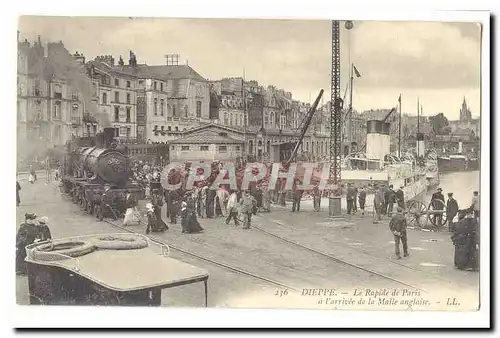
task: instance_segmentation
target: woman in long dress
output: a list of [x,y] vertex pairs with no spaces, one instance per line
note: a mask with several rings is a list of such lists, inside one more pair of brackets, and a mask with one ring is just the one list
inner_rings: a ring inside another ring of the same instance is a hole
[[181,206],[181,211],[182,223],[181,221],[182,229],[182,233],[198,233],[204,230],[198,222],[196,213],[195,204],[194,200],[192,198],[188,198],[187,202],[182,201]]

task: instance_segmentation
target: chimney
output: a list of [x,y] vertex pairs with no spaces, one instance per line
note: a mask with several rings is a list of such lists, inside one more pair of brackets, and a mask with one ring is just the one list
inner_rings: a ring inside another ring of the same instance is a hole
[[367,123],[366,150],[366,157],[369,159],[379,160],[382,161],[386,155],[390,153],[390,123],[385,122],[378,120],[368,120]]

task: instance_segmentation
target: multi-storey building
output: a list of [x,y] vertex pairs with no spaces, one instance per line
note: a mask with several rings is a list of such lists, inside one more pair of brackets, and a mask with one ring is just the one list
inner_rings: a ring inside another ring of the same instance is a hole
[[42,44],[39,37],[37,42],[31,44],[26,40],[18,45],[18,154],[22,157],[41,157],[47,149],[57,145],[61,145],[75,136],[81,136],[83,132],[82,122],[85,104],[91,90],[92,84],[84,74],[82,65],[66,50],[62,42]]
[[[125,140],[135,140],[137,137],[137,115],[136,110],[137,82],[137,78],[126,69],[121,58],[117,66],[114,59],[110,54],[103,56],[99,56],[87,64],[88,73],[92,79],[97,80],[98,111],[94,112],[100,123],[100,128],[109,127],[114,127],[118,138]],[[129,62],[133,64],[135,59],[131,58]]]

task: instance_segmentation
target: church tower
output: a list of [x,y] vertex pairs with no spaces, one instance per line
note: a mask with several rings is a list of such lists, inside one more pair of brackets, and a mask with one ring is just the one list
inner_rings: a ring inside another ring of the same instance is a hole
[[470,122],[471,120],[471,112],[468,107],[466,102],[465,95],[463,101],[462,106],[460,112],[460,121],[465,122]]

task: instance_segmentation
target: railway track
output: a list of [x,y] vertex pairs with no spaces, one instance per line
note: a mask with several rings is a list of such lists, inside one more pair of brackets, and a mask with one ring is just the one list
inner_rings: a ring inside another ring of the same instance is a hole
[[[203,256],[178,247],[174,245],[165,242],[148,234],[147,236],[151,241],[161,245],[165,245],[174,250],[195,258],[201,260],[205,261],[217,266],[233,272],[253,278],[269,284],[281,287],[287,289],[295,291],[299,291],[299,288],[291,286],[275,280],[232,266]],[[119,225],[107,220],[103,220],[108,224],[116,228],[129,233],[136,234],[140,234],[136,232]]]
[[370,274],[376,275],[384,279],[392,281],[405,286],[425,292],[427,291],[414,285],[405,282],[391,277],[373,270],[354,264],[329,254],[299,243],[279,235],[273,233],[263,229],[255,225],[251,227],[267,235],[296,246],[310,251],[327,258],[337,263],[347,266],[352,267],[356,269],[361,270]]
[[[376,271],[355,264],[342,259],[331,254],[320,251],[316,249],[263,229],[259,226],[253,225],[252,228],[268,236],[316,254],[336,263],[345,266],[350,267],[363,272],[380,277],[380,278],[424,292],[428,292],[426,290],[419,287]],[[298,291],[302,288],[295,287],[279,281],[233,266],[217,260],[206,257],[202,255],[179,247],[166,242],[151,235],[146,235],[151,241],[161,245],[166,245],[172,249],[181,253],[209,263],[232,272],[252,278],[268,284],[296,291]],[[139,233],[108,220],[103,220],[109,225],[115,228],[128,233],[137,234]],[[403,267],[413,269],[401,264],[397,264]],[[419,271],[417,269],[412,270]]]

